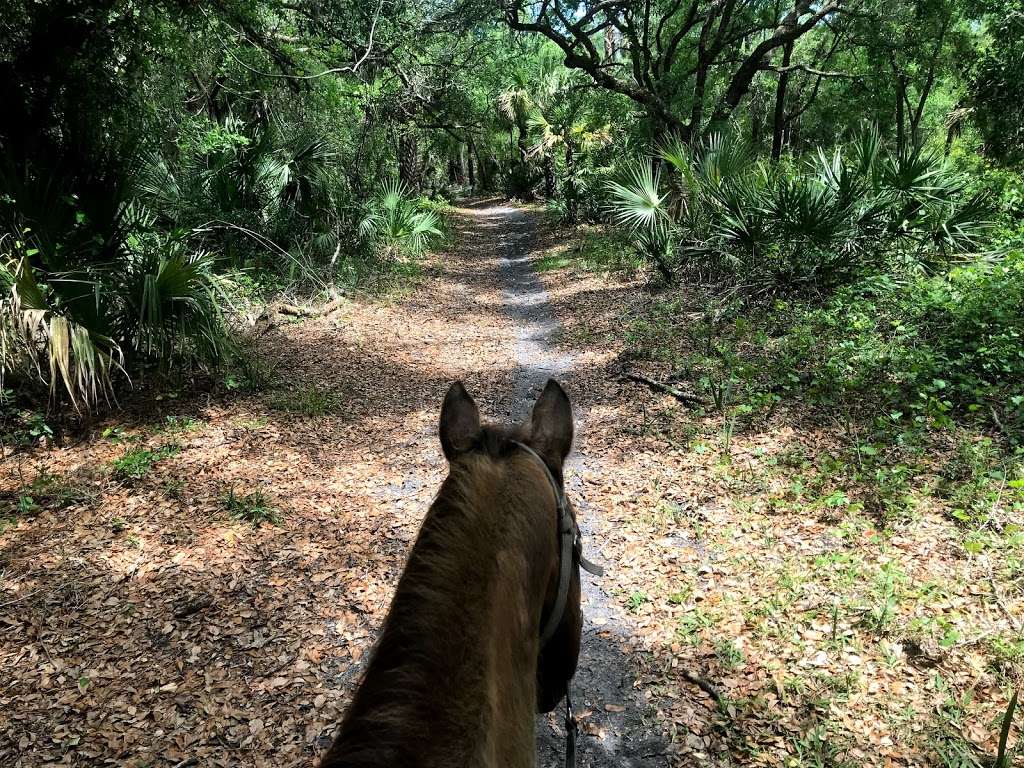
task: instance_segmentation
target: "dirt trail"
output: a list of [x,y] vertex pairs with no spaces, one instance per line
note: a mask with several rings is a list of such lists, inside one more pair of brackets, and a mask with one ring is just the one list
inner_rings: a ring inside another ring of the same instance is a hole
[[[458,212],[451,249],[428,258],[414,291],[350,301],[329,315],[276,325],[261,337],[252,380],[238,387],[138,391],[72,441],[26,443],[0,456],[0,766],[90,765],[310,768],[348,705],[426,510],[447,469],[436,435],[439,401],[451,380],[462,379],[489,419],[521,418],[549,375],[565,382],[577,411],[577,438],[566,481],[586,535],[588,555],[608,568],[604,579],[583,576],[586,626],[574,697],[581,720],[579,767],[787,765],[800,758],[822,764],[932,765],[937,736],[993,754],[1008,686],[1020,662],[992,655],[1020,639],[1007,615],[1020,614],[1020,592],[1011,568],[993,574],[993,555],[962,557],[964,533],[931,501],[883,536],[853,504],[842,513],[823,502],[847,491],[827,468],[850,446],[802,412],[779,407],[723,443],[718,416],[680,412],[678,403],[621,380],[622,366],[635,364],[633,341],[656,298],[643,289],[644,277],[569,268],[534,272],[586,243],[586,231],[568,242],[528,211],[479,201]],[[953,735],[930,687],[937,672],[973,702]],[[538,766],[562,766],[564,744],[560,715],[538,718]],[[880,584],[903,584],[886,630],[865,620],[864,605],[889,604],[877,591]],[[668,376],[669,363],[650,360],[651,375]],[[892,639],[914,637],[913,656]],[[28,510],[12,509],[11,499],[28,499]],[[953,627],[961,640],[944,648]]]
[[[536,218],[518,209],[482,204],[460,211],[453,248],[430,261],[416,290],[383,300],[354,301],[330,316],[280,325],[262,339],[258,361],[267,379],[245,392],[136,394],[73,445],[33,446],[0,463],[0,499],[30,490],[40,507],[0,533],[0,765],[28,768],[61,763],[172,766],[185,764],[290,768],[313,765],[346,709],[419,526],[446,469],[435,432],[439,400],[450,381],[462,378],[490,418],[522,417],[549,375],[566,382],[577,406],[578,446],[568,473],[568,487],[588,537],[588,551],[597,561],[618,524],[607,510],[587,505],[583,486],[622,489],[632,475],[606,464],[605,450],[585,447],[609,412],[599,414],[587,350],[561,348],[553,341],[559,324],[530,260],[538,251]],[[658,722],[643,697],[629,630],[606,593],[616,588],[616,564],[608,561],[609,575],[599,583],[584,575],[586,628],[574,699],[584,727],[578,751],[580,768],[663,765],[667,751]],[[564,743],[560,716],[539,718],[539,767],[562,765]],[[257,526],[233,518],[225,499],[254,497],[277,514],[276,523]],[[115,462],[139,454],[163,456],[130,480],[118,475]]]
[[[582,578],[585,621],[582,652],[573,689],[575,710],[586,715],[576,763],[584,768],[660,765],[667,761],[667,749],[658,729],[645,717],[647,707],[637,687],[632,665],[619,646],[631,634],[605,590],[614,579],[615,567],[609,563],[608,575],[598,579],[584,572]],[[534,255],[532,245],[535,223],[530,214],[510,206],[494,206],[467,210],[472,219],[498,234],[504,305],[514,324],[516,371],[508,414],[512,420],[521,420],[549,377],[564,381],[571,376],[577,363],[575,353],[555,347],[554,340],[559,329],[549,296],[531,264]],[[601,512],[587,503],[583,493],[583,475],[599,468],[599,458],[585,455],[577,447],[570,460],[567,473],[567,489],[577,507],[584,536],[592,552],[597,550],[595,519]],[[560,708],[556,715],[538,721],[538,766],[545,768],[559,766],[564,762],[565,737]],[[577,434],[586,433],[586,413],[577,406],[576,421]]]

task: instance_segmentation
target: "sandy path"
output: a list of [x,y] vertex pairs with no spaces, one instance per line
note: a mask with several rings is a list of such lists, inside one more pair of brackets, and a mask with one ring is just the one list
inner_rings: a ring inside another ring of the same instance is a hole
[[[601,580],[583,572],[582,578],[585,620],[583,646],[574,688],[574,703],[578,713],[589,713],[578,749],[578,765],[584,768],[658,765],[664,762],[666,750],[657,727],[645,722],[645,705],[638,691],[632,666],[620,648],[631,633],[606,592],[604,581],[614,579],[614,568]],[[554,342],[559,328],[548,293],[532,267],[534,222],[530,214],[509,206],[492,206],[467,209],[468,215],[484,229],[496,232],[503,286],[502,297],[508,315],[512,319],[515,338],[516,373],[508,411],[511,419],[521,420],[549,377],[564,381],[572,375],[579,362],[575,352],[557,347]],[[568,490],[580,512],[582,529],[587,538],[596,532],[595,519],[602,511],[588,504],[583,495],[583,476],[599,467],[599,459],[576,450],[570,459],[567,475]],[[565,744],[560,714],[539,721],[538,766],[552,767],[563,765]],[[576,427],[579,435],[586,433],[586,413],[577,406]]]
[[[362,669],[415,535],[446,468],[436,438],[437,410],[447,384],[463,379],[489,419],[521,417],[548,376],[566,380],[578,406],[580,445],[585,447],[589,413],[577,365],[585,356],[551,343],[559,327],[531,265],[535,219],[518,209],[480,205],[460,212],[452,249],[432,259],[415,291],[388,300],[354,302],[329,317],[282,325],[264,337],[258,360],[267,380],[254,390],[161,396],[142,391],[86,433],[61,446],[31,446],[0,462],[0,498],[19,495],[34,478],[50,478],[54,491],[33,490],[40,507],[0,534],[0,764],[23,768],[55,764],[204,765],[290,768],[311,765],[332,734]],[[629,635],[604,591],[615,583],[613,576],[597,585],[585,576],[586,635],[574,696],[585,727],[579,746],[579,766],[661,765],[666,749],[654,735],[661,731],[639,693],[632,657],[621,649]],[[580,448],[569,467],[569,487],[596,557],[611,522],[586,502],[583,485],[602,465]],[[231,519],[224,498],[258,492],[279,515],[277,524],[256,527]],[[559,717],[539,720],[539,766],[561,765],[564,745]],[[113,464],[129,452],[174,448],[137,479],[119,478]]]

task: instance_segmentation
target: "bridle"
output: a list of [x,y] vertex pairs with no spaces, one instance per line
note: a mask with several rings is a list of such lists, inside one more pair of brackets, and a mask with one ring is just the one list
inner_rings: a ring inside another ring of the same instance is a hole
[[[560,559],[558,585],[555,602],[540,633],[540,648],[544,647],[553,637],[565,614],[573,567],[581,568],[594,575],[600,576],[604,573],[603,568],[587,560],[582,553],[582,536],[565,495],[546,463],[533,449],[521,442],[512,442],[536,459],[542,467],[555,495],[557,508]],[[565,723],[567,744],[565,765],[569,768],[575,768],[576,739],[578,730],[572,706],[570,693],[571,679],[566,684],[566,710]]]

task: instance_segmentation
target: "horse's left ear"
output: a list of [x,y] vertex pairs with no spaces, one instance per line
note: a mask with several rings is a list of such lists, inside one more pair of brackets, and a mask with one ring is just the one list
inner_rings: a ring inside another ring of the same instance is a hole
[[440,416],[439,435],[444,455],[450,461],[461,452],[470,448],[480,431],[480,418],[477,406],[460,381],[456,381],[450,387],[443,402]]
[[572,408],[569,398],[557,381],[549,379],[543,391],[534,405],[531,417],[530,446],[555,467],[561,467],[571,448],[574,430]]

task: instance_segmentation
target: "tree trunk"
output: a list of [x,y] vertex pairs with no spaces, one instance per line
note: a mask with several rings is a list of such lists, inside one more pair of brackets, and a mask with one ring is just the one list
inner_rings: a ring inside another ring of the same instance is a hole
[[543,159],[543,165],[545,188],[545,197],[550,200],[554,198],[555,194],[555,164],[554,157],[549,152],[545,152]]
[[757,152],[761,141],[761,109],[760,100],[756,98],[752,98],[749,103],[751,147]]
[[470,138],[467,145],[466,152],[467,172],[469,185],[471,189],[475,190],[476,186],[474,167],[474,152],[475,150],[472,138]]
[[785,44],[783,48],[782,66],[783,70],[779,75],[777,86],[774,112],[773,133],[771,156],[773,162],[778,161],[781,156],[784,138],[786,93],[789,77],[789,72],[786,68],[790,65],[794,44],[791,40]]
[[574,149],[571,142],[566,142],[565,156],[566,164],[566,182],[563,187],[566,200],[566,214],[568,223],[575,224],[578,217],[578,196],[574,177],[575,171],[575,158]]
[[518,160],[521,165],[525,166],[527,162],[529,152],[528,137],[528,127],[525,115],[521,114],[517,114],[516,126],[517,130],[517,138]]
[[410,192],[417,192],[419,187],[418,168],[418,143],[415,135],[409,126],[404,126],[399,141],[399,179]]
[[620,46],[619,45],[617,31],[614,26],[609,25],[605,29],[603,34],[604,52],[604,62],[612,62],[616,60],[616,54]]
[[896,125],[897,137],[896,141],[898,154],[902,156],[905,150],[904,104],[906,85],[905,77],[900,76],[897,82],[896,98],[897,102],[896,107]]

